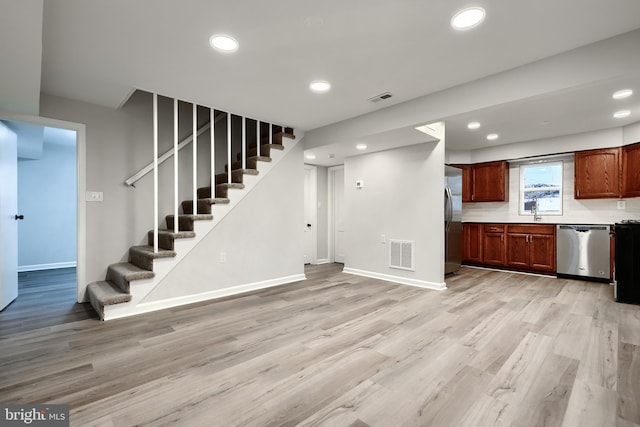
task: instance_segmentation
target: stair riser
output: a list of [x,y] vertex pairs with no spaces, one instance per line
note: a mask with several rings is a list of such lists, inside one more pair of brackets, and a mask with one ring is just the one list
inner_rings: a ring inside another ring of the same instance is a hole
[[143,254],[136,253],[129,251],[129,262],[141,268],[146,270],[153,271],[153,259],[143,255]]
[[[194,231],[194,222],[193,218],[183,217],[179,217],[178,227],[179,231]],[[166,222],[168,230],[174,230],[174,219],[173,215],[171,215],[166,217]]]
[[[197,200],[197,210],[198,214],[212,214],[212,205],[205,200]],[[193,214],[193,201],[183,201],[182,204],[183,214]]]
[[[172,236],[159,234],[158,247],[162,249],[170,250],[174,250],[175,246],[175,240]],[[151,230],[148,234],[148,245],[153,246],[154,244],[154,234]]]
[[107,271],[106,280],[112,282],[116,285],[125,293],[130,293],[130,288],[129,283],[124,277],[113,270],[109,267]]
[[[243,180],[244,174],[242,170],[233,170],[231,176],[232,174],[232,182],[235,183],[243,183]],[[221,174],[217,174],[215,177],[216,181],[216,185],[226,183],[228,183],[228,175],[227,173],[223,173]]]

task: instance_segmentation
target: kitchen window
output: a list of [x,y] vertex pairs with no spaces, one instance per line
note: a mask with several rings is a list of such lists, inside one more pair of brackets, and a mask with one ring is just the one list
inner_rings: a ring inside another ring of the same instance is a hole
[[537,209],[539,214],[553,215],[562,215],[562,194],[563,172],[563,161],[550,162],[529,164],[520,165],[520,188],[519,215],[533,215],[533,208],[537,203]]

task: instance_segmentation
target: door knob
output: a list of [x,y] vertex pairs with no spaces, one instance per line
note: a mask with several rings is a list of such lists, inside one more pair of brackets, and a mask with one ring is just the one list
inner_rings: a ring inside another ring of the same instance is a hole
[[306,224],[306,225],[308,228],[312,226],[311,224]]
[[24,219],[24,215],[15,215],[15,220],[22,220]]

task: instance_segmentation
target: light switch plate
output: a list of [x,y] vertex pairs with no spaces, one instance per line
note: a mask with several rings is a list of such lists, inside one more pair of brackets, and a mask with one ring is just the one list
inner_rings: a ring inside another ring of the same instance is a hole
[[356,180],[356,188],[358,189],[362,189],[364,186],[364,181],[362,180]]
[[87,191],[85,200],[89,202],[102,202],[103,200],[103,192],[91,191]]

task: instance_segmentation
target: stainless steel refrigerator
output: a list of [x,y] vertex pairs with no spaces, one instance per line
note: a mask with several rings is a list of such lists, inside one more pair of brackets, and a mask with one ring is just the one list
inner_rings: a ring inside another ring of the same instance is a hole
[[445,166],[444,212],[445,250],[445,274],[450,274],[459,270],[461,266],[462,250],[462,221],[461,217],[462,203],[462,170],[451,166]]

